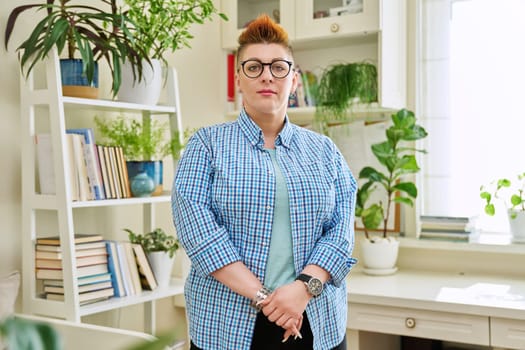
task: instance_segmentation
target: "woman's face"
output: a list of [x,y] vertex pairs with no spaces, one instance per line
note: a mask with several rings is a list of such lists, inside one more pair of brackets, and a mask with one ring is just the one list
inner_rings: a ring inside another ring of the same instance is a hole
[[[279,116],[284,116],[288,103],[289,96],[291,92],[295,92],[297,85],[297,75],[293,69],[294,67],[290,53],[286,48],[278,44],[251,44],[244,48],[238,63],[237,83],[242,95],[243,104],[249,115],[253,116],[263,114],[269,114]],[[261,68],[260,63],[262,63],[262,73],[257,77]],[[289,68],[289,73],[283,78],[286,73]],[[292,62],[291,66],[288,62]],[[272,66],[268,65],[270,62]]]

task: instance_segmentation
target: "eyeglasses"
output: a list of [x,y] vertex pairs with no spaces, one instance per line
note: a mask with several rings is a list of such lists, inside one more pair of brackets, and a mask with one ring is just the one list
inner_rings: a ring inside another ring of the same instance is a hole
[[281,79],[285,78],[289,74],[291,70],[292,62],[285,60],[275,60],[269,63],[264,63],[259,60],[251,59],[241,62],[241,66],[244,74],[249,78],[257,78],[262,75],[264,70],[264,66],[269,66],[270,72],[274,78]]

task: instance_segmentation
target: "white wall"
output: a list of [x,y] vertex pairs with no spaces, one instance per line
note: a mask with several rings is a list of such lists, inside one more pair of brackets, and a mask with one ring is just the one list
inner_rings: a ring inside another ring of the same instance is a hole
[[[4,40],[0,52],[0,108],[3,127],[0,128],[0,168],[4,169],[0,189],[0,233],[2,244],[0,244],[0,276],[14,269],[21,269],[21,174],[20,161],[21,151],[19,142],[20,128],[19,87],[19,66],[15,49],[36,22],[37,17],[28,12],[20,16],[7,52],[4,48]],[[178,69],[182,114],[184,127],[192,128],[223,121],[226,96],[226,84],[225,77],[226,57],[220,46],[220,19],[216,15],[213,21],[200,26],[193,27],[191,31],[195,38],[191,41],[192,49],[184,49],[170,55],[169,63]],[[108,228],[118,230],[129,225],[128,218],[133,216],[136,207],[112,211],[104,217],[111,217]],[[0,2],[0,34],[3,39],[8,15],[15,6],[38,2],[33,0]],[[161,206],[157,223],[168,229],[173,230],[171,220],[170,205]],[[165,178],[166,186],[171,187],[172,173],[170,170]],[[98,0],[86,0],[87,3],[98,4]],[[220,7],[219,1],[216,0],[216,8]],[[19,301],[17,310],[21,310]]]

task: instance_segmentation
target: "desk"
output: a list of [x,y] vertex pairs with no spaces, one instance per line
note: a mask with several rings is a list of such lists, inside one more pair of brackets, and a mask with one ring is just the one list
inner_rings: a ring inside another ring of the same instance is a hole
[[[359,338],[359,331],[364,331],[385,334],[402,335],[513,349],[525,349],[525,279],[509,278],[493,276],[437,273],[413,270],[402,270],[391,276],[367,276],[358,270],[351,272],[347,280],[349,309],[348,318],[349,338]],[[350,339],[350,350],[367,350],[358,339]]]

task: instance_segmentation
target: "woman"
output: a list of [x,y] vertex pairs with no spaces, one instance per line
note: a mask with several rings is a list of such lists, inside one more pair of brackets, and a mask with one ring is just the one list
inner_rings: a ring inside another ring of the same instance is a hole
[[347,305],[345,279],[355,261],[351,256],[353,245],[353,223],[356,183],[341,154],[331,140],[326,137],[291,124],[286,114],[289,96],[297,87],[299,77],[295,71],[293,57],[286,32],[266,15],[262,15],[249,24],[239,38],[237,83],[243,97],[243,109],[236,121],[203,128],[191,138],[179,163],[174,181],[172,201],[173,218],[180,240],[193,264],[185,286],[185,294],[192,349],[214,350],[223,349],[345,349],[346,315]]

